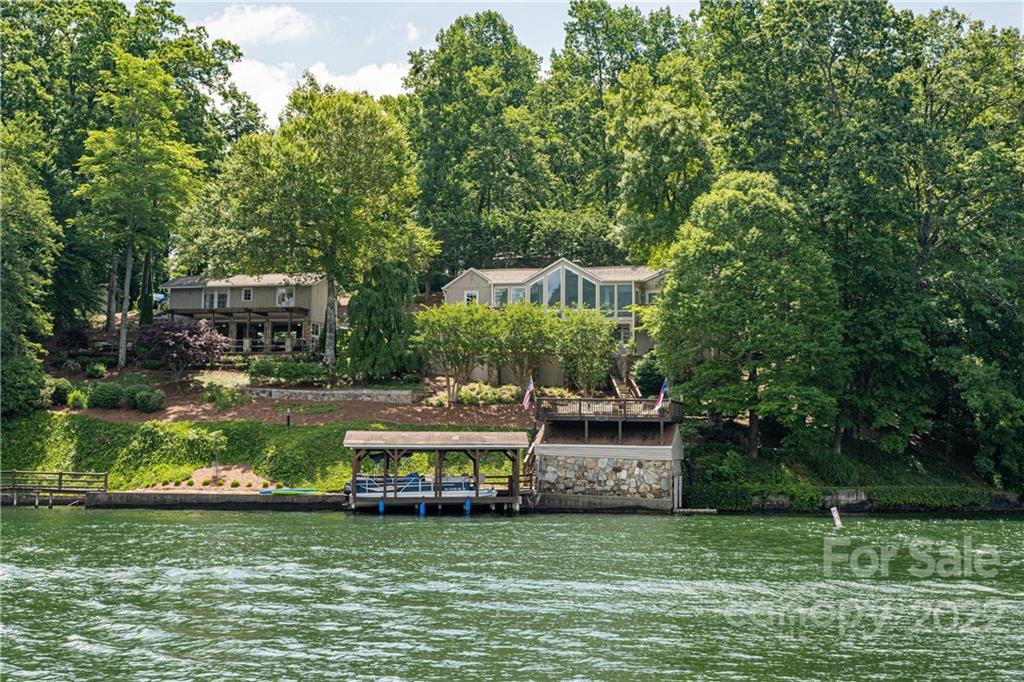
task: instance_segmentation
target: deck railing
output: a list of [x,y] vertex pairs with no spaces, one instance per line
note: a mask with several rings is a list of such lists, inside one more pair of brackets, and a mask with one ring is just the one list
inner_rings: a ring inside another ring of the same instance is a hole
[[51,493],[57,495],[81,495],[88,492],[106,492],[108,484],[108,472],[85,472],[63,471],[50,472],[21,470],[2,470],[0,474],[0,492],[9,493]]
[[540,397],[536,399],[536,417],[539,421],[556,420],[601,421],[655,421],[678,422],[683,418],[681,403],[673,401],[664,401],[660,408],[656,408],[657,401],[652,399],[556,398]]

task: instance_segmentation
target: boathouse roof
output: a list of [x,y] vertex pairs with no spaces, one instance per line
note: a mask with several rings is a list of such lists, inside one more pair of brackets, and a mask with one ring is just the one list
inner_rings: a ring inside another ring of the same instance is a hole
[[500,450],[523,449],[529,446],[528,434],[524,432],[445,432],[423,431],[347,431],[344,440],[344,446],[351,448],[364,449],[369,448],[447,450],[485,449]]

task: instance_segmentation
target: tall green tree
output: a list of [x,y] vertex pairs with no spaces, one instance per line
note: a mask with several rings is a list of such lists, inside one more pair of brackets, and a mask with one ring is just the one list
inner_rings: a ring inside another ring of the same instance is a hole
[[408,264],[401,262],[387,262],[374,265],[362,280],[350,300],[348,308],[349,329],[348,356],[349,370],[353,377],[372,380],[385,379],[409,368],[409,340],[414,330],[411,308],[418,289],[414,274]]
[[136,249],[150,250],[168,242],[170,228],[196,188],[196,174],[202,170],[202,163],[196,158],[194,148],[181,141],[173,112],[179,101],[171,79],[154,60],[146,60],[118,51],[115,55],[114,71],[103,73],[103,88],[98,104],[108,110],[111,126],[89,132],[80,166],[85,182],[76,192],[88,200],[92,217],[103,225],[110,240],[123,246],[125,258],[117,364],[123,368],[127,362],[128,313],[131,301],[132,272]]
[[725,174],[708,193],[698,199],[670,255],[670,268],[665,290],[646,323],[657,343],[659,363],[668,376],[684,380],[684,394],[694,396],[706,412],[732,417],[747,415],[749,452],[756,455],[759,445],[760,418],[772,417],[789,428],[792,439],[801,441],[817,434],[817,445],[836,419],[836,394],[845,364],[841,340],[842,317],[827,255],[817,246],[801,208],[783,194],[777,182],[767,174],[740,172]]
[[324,364],[333,371],[336,362],[337,300],[339,290],[354,290],[373,263],[396,253],[415,260],[414,250],[427,242],[422,229],[411,220],[416,191],[411,152],[406,133],[397,120],[368,95],[334,91],[307,79],[291,96],[278,131],[245,137],[235,144],[220,177],[192,213],[193,223],[184,227],[185,240],[215,270],[242,269],[252,273],[282,271],[295,274],[316,273],[327,278]]
[[441,242],[442,254],[436,263],[438,272],[455,272],[466,267],[483,265],[496,255],[486,227],[490,216],[536,208],[543,204],[547,181],[546,165],[535,139],[532,119],[523,107],[538,78],[539,58],[517,40],[512,27],[497,12],[487,11],[460,18],[438,34],[435,49],[412,52],[410,72],[406,82],[417,102],[410,131],[421,160],[419,216]]
[[620,76],[621,86],[614,98],[611,132],[618,141],[617,147],[622,156],[622,172],[619,184],[620,217],[625,227],[624,236],[636,261],[645,262],[658,250],[667,247],[686,218],[693,201],[710,188],[716,168],[718,127],[709,98],[704,90],[702,70],[698,62],[679,51],[665,55],[653,73],[641,62]]
[[40,396],[44,384],[41,363],[42,348],[40,341],[51,333],[52,317],[42,304],[49,289],[61,231],[53,220],[47,195],[41,186],[39,169],[31,161],[46,162],[46,155],[31,152],[34,145],[25,146],[28,140],[41,140],[40,131],[23,118],[9,124],[0,124],[0,141],[4,152],[0,169],[0,211],[3,217],[3,228],[0,232],[0,311],[2,322],[0,326],[0,382],[2,386],[2,408],[3,414],[21,414],[41,406]]
[[637,8],[628,6],[614,7],[605,0],[574,0],[570,4],[563,49],[552,54],[550,74],[535,90],[531,105],[555,181],[555,204],[564,208],[593,207],[611,216],[615,214],[618,202],[622,155],[609,131],[613,116],[611,96],[618,90],[620,76],[638,63],[653,71],[665,55],[681,46],[683,25],[667,8],[656,10],[646,15]]
[[[208,163],[220,158],[232,140],[264,124],[251,99],[230,84],[229,64],[241,58],[238,47],[226,41],[210,41],[203,27],[189,27],[169,0],[141,0],[130,7],[119,0],[12,0],[0,4],[0,75],[4,84],[0,115],[7,122],[18,112],[38,118],[54,163],[42,173],[41,185],[48,192],[55,221],[63,228],[52,288],[45,293],[45,302],[57,325],[70,325],[98,310],[101,287],[120,275],[109,244],[88,217],[86,199],[74,191],[84,180],[78,170],[88,131],[107,129],[109,111],[97,102],[102,86],[101,72],[113,70],[117,48],[139,57],[154,59],[171,76],[183,102],[174,113],[183,141],[200,148],[199,155]],[[164,269],[165,253],[153,253],[154,273]],[[107,287],[112,296],[118,286]]]
[[454,405],[458,398],[459,389],[470,381],[473,371],[492,355],[496,342],[497,310],[475,303],[466,305],[444,305],[429,307],[415,313],[417,332],[416,339],[417,345],[432,367],[441,373],[445,378],[449,406]]

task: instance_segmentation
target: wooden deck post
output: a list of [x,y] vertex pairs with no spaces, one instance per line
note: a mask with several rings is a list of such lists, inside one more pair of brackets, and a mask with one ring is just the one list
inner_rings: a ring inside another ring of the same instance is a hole
[[356,506],[357,490],[356,482],[359,475],[361,460],[363,452],[362,450],[353,450],[352,461],[352,474],[350,500],[350,504],[354,510]]
[[479,464],[479,451],[469,451],[468,453],[472,460],[473,464],[473,477],[475,493],[475,497],[479,497],[480,493],[480,486],[479,473],[480,469]]
[[386,498],[387,486],[387,481],[389,468],[390,456],[385,450],[384,453],[385,455],[383,461],[383,483],[382,498]]
[[443,453],[439,450],[435,450],[435,478],[434,483],[435,497],[439,498],[443,498]]

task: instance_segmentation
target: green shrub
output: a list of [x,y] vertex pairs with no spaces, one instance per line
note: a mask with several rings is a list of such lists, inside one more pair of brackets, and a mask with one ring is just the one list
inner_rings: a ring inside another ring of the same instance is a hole
[[73,389],[68,394],[66,403],[69,408],[74,409],[85,409],[88,405],[88,401],[89,395],[87,391],[82,389]]
[[86,366],[85,371],[86,376],[90,378],[102,378],[106,376],[106,366],[100,362],[93,362]]
[[0,384],[2,384],[2,410],[5,415],[24,415],[47,406],[47,402],[45,394],[46,384],[40,360],[21,352],[7,353],[5,346],[4,356],[0,365]]
[[194,484],[194,480],[190,479],[186,482],[186,484],[187,486],[192,487]]
[[204,479],[201,483],[202,486],[209,486],[211,482],[210,479]]
[[54,378],[50,377],[48,381],[50,388],[50,399],[52,404],[57,405],[66,405],[68,401],[68,395],[73,390],[73,386],[69,380],[62,377]]
[[641,357],[633,368],[632,375],[641,395],[645,397],[655,396],[660,392],[664,377],[657,365],[657,357],[655,351],[650,351]]
[[160,360],[149,358],[147,358],[140,361],[139,365],[142,369],[155,370],[163,369],[167,367],[166,363]]
[[246,485],[247,488],[251,488],[252,486],[252,482],[250,481],[251,482],[247,482]]
[[448,407],[448,397],[447,393],[434,396],[423,399],[423,405],[431,407]]
[[247,371],[250,380],[259,383],[288,384],[298,385],[323,383],[330,378],[321,363],[309,362],[280,361],[264,359],[259,359],[252,362]]
[[209,385],[203,389],[202,397],[204,401],[213,403],[218,410],[228,409],[227,408],[250,403],[252,400],[251,396],[235,387],[226,387],[218,385]]
[[71,373],[76,373],[81,372],[82,368],[81,364],[77,360],[69,359],[62,362],[59,366],[65,371]]
[[149,387],[145,384],[137,383],[139,384],[131,383],[133,384],[122,385],[122,405],[127,409],[137,409],[137,395],[149,391]]
[[990,501],[990,493],[984,489],[965,486],[871,486],[862,488],[872,503],[893,510],[913,510],[917,509],[932,510],[978,507],[987,505]]
[[240,487],[240,482],[237,480],[232,480],[232,481],[230,485],[231,488],[236,488]]
[[267,481],[263,481],[262,483],[262,487],[264,488],[268,488],[269,486],[269,482]]
[[567,399],[573,399],[581,397],[578,393],[566,388],[557,386],[552,386],[550,387],[539,387],[536,392],[538,396],[545,397]]
[[91,387],[88,400],[89,407],[94,408],[98,408],[113,409],[119,407],[122,399],[123,391],[121,386],[115,383],[98,383]]
[[478,405],[511,404],[522,400],[521,390],[516,385],[505,385],[498,387],[493,387],[484,383],[474,382],[461,387],[458,392],[458,400],[460,404],[469,405]]
[[175,487],[180,487],[181,483],[181,481],[175,481],[174,484]]
[[159,410],[163,407],[165,400],[165,392],[159,389],[148,389],[135,394],[135,406],[138,411],[145,413],[151,413]]

